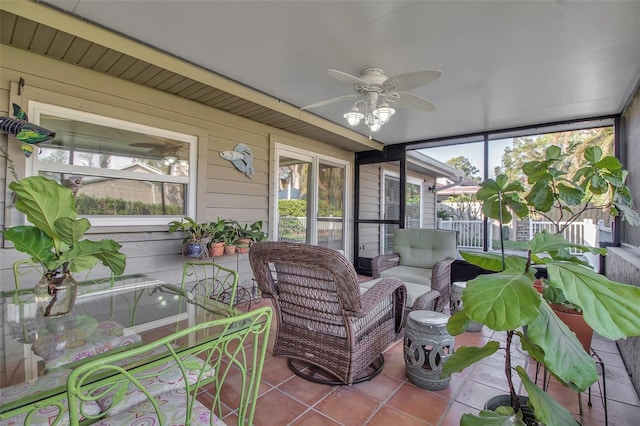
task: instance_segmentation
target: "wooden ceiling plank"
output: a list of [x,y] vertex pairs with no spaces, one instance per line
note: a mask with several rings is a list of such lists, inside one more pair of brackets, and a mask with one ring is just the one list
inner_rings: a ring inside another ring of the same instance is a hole
[[151,78],[144,83],[145,86],[155,88],[176,74],[174,72],[165,69],[161,69],[163,70],[161,71]]
[[148,68],[133,79],[131,81],[145,86],[145,83],[156,75],[162,72],[163,70],[162,68],[155,65],[151,64]]
[[3,12],[5,11],[0,11],[0,42],[3,44],[11,45],[15,27],[17,23],[17,19],[22,19],[10,13]]
[[47,56],[57,59],[61,60],[64,56],[69,48],[75,37],[67,33],[59,31],[56,33],[49,50],[47,53]]
[[33,39],[33,36],[36,31],[38,24],[30,20],[23,19],[19,19],[16,23],[13,30],[13,35],[11,39],[12,44],[16,47],[24,49],[29,49]]
[[148,70],[152,65],[144,61],[138,60],[135,58],[130,58],[135,60],[134,62],[120,73],[120,78],[130,81],[133,81],[144,72]]
[[109,69],[124,55],[111,49],[107,49],[107,50],[94,66],[92,70],[106,74]]
[[96,65],[105,55],[109,50],[105,47],[93,44],[90,49],[88,49],[84,56],[80,60],[78,64],[88,68],[95,69]]
[[176,93],[169,90],[169,89],[179,84],[184,82],[186,80],[190,80],[185,77],[174,73],[174,74],[160,84],[156,85],[156,89],[172,93]]
[[188,99],[190,98],[201,90],[209,88],[208,86],[203,83],[195,81],[194,82],[193,80],[194,84],[183,89],[176,93],[178,95]]
[[91,42],[75,37],[72,42],[64,56],[63,61],[74,64],[79,64],[82,58],[86,53],[92,44]]
[[46,54],[50,47],[57,31],[49,27],[42,25],[38,25],[34,34],[30,48],[31,51],[42,54]]

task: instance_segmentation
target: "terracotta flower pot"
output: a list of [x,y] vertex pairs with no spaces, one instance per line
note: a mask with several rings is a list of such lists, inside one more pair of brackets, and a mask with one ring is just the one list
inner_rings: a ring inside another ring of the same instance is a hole
[[229,255],[235,254],[236,250],[236,246],[234,245],[225,245],[224,248],[224,254]]
[[224,253],[224,243],[222,242],[211,243],[209,250],[209,253],[211,257],[215,257],[222,256]]
[[239,239],[236,244],[236,251],[239,253],[248,253],[251,242],[251,239],[245,238],[241,239]]
[[553,304],[549,304],[558,317],[567,325],[569,329],[575,333],[578,339],[587,353],[590,354],[590,349],[593,333],[593,329],[584,321],[582,313],[577,311],[574,309],[558,304]]

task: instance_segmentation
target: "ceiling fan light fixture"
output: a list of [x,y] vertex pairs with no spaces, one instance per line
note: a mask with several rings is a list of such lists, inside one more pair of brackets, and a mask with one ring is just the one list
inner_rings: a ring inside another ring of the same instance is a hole
[[343,116],[347,121],[349,125],[354,127],[359,125],[360,121],[364,118],[364,114],[360,112],[358,108],[354,106],[346,113]]
[[370,129],[370,131],[375,133],[379,131],[383,124],[380,119],[375,116],[374,115],[370,121],[369,121],[368,125]]
[[380,122],[380,125],[386,124],[394,113],[395,113],[395,109],[391,108],[387,103],[382,103],[378,108],[373,111],[373,116],[377,118]]

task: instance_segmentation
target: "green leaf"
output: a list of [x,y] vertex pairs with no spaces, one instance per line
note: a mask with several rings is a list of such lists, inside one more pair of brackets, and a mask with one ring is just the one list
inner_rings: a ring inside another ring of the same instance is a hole
[[97,242],[89,240],[78,241],[74,247],[69,251],[60,256],[61,261],[66,261],[71,262],[69,268],[71,271],[76,272],[87,269],[94,266],[99,259],[105,266],[110,268],[116,275],[120,275],[124,271],[125,265],[125,255],[117,251],[122,247],[119,243],[109,239],[105,239]]
[[460,426],[505,426],[524,425],[524,422],[518,420],[512,409],[510,414],[503,414],[487,410],[481,410],[478,416],[467,413],[462,415],[460,422]]
[[33,226],[16,226],[5,230],[4,235],[5,239],[13,242],[17,250],[26,253],[34,259],[41,263],[46,263],[53,255],[53,240],[41,230]]
[[[89,269],[93,268],[98,262],[98,258],[93,255],[83,255],[75,255],[72,259],[68,260],[68,267],[69,271],[74,272],[78,272]],[[57,263],[57,267],[66,261],[62,259]],[[55,267],[49,268],[54,269]]]
[[540,347],[536,345],[528,338],[528,334],[525,334],[517,330],[516,334],[520,337],[520,341],[523,349],[532,357],[538,362],[542,363],[544,359],[544,351]]
[[42,230],[54,240],[54,246],[57,246],[57,241],[58,237],[54,227],[54,223],[58,218],[67,217],[74,219],[77,215],[74,205],[74,197],[73,193],[70,189],[60,185],[55,181],[38,176],[31,176],[9,184],[10,189],[17,195],[15,205],[18,211],[26,214],[28,221]]
[[602,149],[596,146],[592,146],[592,147],[587,148],[584,153],[584,157],[589,163],[594,164],[598,163],[602,157]]
[[[581,307],[585,321],[599,334],[613,340],[627,337],[640,335],[640,287],[614,282],[588,268],[570,262],[551,262],[547,264],[550,285],[561,289],[568,301]],[[463,298],[465,309],[467,309],[466,303]]]
[[631,225],[636,226],[640,226],[640,215],[634,210],[632,208],[622,204],[616,204],[617,209],[620,211],[623,220]]
[[599,169],[618,170],[622,168],[622,165],[618,159],[612,156],[607,156],[598,161],[593,165]]
[[537,420],[549,426],[558,425],[567,426],[578,425],[578,422],[574,419],[569,411],[556,401],[552,397],[537,386],[530,380],[526,372],[520,365],[515,368],[527,392],[529,399],[529,403],[534,409],[534,413]]
[[454,373],[462,371],[469,366],[479,361],[492,355],[500,349],[500,343],[496,341],[489,341],[482,347],[474,347],[462,346],[456,349],[454,353],[446,360],[443,366],[442,375],[447,377]]
[[534,184],[529,192],[525,197],[526,201],[531,205],[537,210],[543,212],[548,212],[553,205],[554,200],[554,196],[552,190],[545,182],[539,181]]
[[465,313],[473,320],[484,324],[493,330],[502,331],[515,329],[530,322],[537,317],[541,296],[533,287],[533,277],[529,275],[518,274],[513,272],[502,272],[497,274],[481,275],[468,282],[462,293],[462,299]]
[[505,203],[500,203],[497,198],[495,199],[489,199],[484,202],[482,206],[482,211],[484,215],[488,217],[493,219],[498,220],[503,223],[509,222],[512,220],[512,216],[507,207]]
[[88,219],[84,218],[75,220],[68,217],[62,217],[55,221],[54,225],[56,232],[62,241],[71,246],[72,246],[90,229],[91,225]]
[[546,302],[542,302],[540,306],[540,315],[527,326],[527,337],[530,342],[543,350],[543,363],[554,376],[574,389],[582,392],[597,381],[598,377],[594,360],[585,351],[574,333],[559,319]]
[[555,145],[552,145],[546,149],[545,156],[546,160],[549,161],[554,161],[560,159],[562,153],[560,147]]
[[582,201],[584,195],[583,191],[577,188],[568,186],[563,184],[557,184],[558,195],[561,200],[570,205],[579,205]]
[[[494,253],[475,251],[460,251],[461,258],[474,265],[490,271],[499,272],[503,271],[502,261],[502,257],[500,254]],[[526,269],[527,259],[521,256],[511,255],[505,255],[505,270],[510,270],[522,272]]]
[[446,328],[448,333],[453,336],[459,335],[465,332],[467,327],[471,321],[469,317],[464,313],[464,310],[462,310],[457,312],[449,318]]
[[575,248],[585,252],[596,254],[606,254],[606,249],[574,244],[565,239],[562,235],[550,233],[544,230],[535,234],[533,239],[528,242],[528,247],[532,252],[537,253],[551,252],[572,249],[570,248]]

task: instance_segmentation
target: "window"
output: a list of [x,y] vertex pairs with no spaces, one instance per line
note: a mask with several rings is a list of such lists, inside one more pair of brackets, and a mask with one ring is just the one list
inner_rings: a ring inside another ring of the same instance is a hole
[[[406,186],[405,227],[406,228],[419,228],[423,227],[422,196],[423,181],[414,177],[408,176]],[[399,173],[383,169],[383,189],[382,218],[396,218],[399,214],[399,188],[400,182]],[[397,226],[393,225],[381,224],[381,235],[384,235],[382,242],[381,252],[387,254],[392,253],[393,243],[393,234]]]
[[313,153],[276,144],[277,172],[277,193],[276,215],[277,219],[274,236],[278,241],[301,242],[332,248],[344,252],[348,250],[346,243],[345,212],[348,170],[346,162],[317,155]]
[[[577,170],[585,149],[591,146],[599,146],[605,155],[614,155],[614,130],[611,119],[592,121],[507,132],[497,132],[475,137],[484,141],[461,143],[454,138],[446,145],[419,149],[425,154],[464,172],[467,179],[459,185],[438,190],[439,212],[439,227],[443,229],[455,229],[458,233],[458,247],[466,250],[483,248],[484,232],[486,228],[487,250],[501,250],[501,232],[505,249],[511,251],[526,251],[528,242],[540,230],[551,230],[551,219],[563,218],[564,212],[553,210],[546,217],[532,217],[525,220],[514,219],[509,223],[504,223],[501,229],[498,221],[488,220],[485,228],[480,205],[475,196],[484,177],[493,179],[499,174],[506,174],[510,181],[518,180],[528,189],[527,177],[521,171],[523,163],[536,160],[543,161],[546,148],[552,145],[560,146],[567,157],[564,172],[571,174]],[[612,219],[606,209],[582,211],[580,219],[564,232],[564,237],[578,244],[597,246],[600,241],[610,241],[612,237],[611,226]]]
[[56,133],[55,139],[38,145],[31,158],[29,174],[49,177],[76,190],[76,206],[80,215],[89,218],[94,226],[125,225],[165,225],[171,220],[190,215],[195,211],[195,161],[197,137],[71,109],[35,102],[30,102],[30,116],[33,122]]

